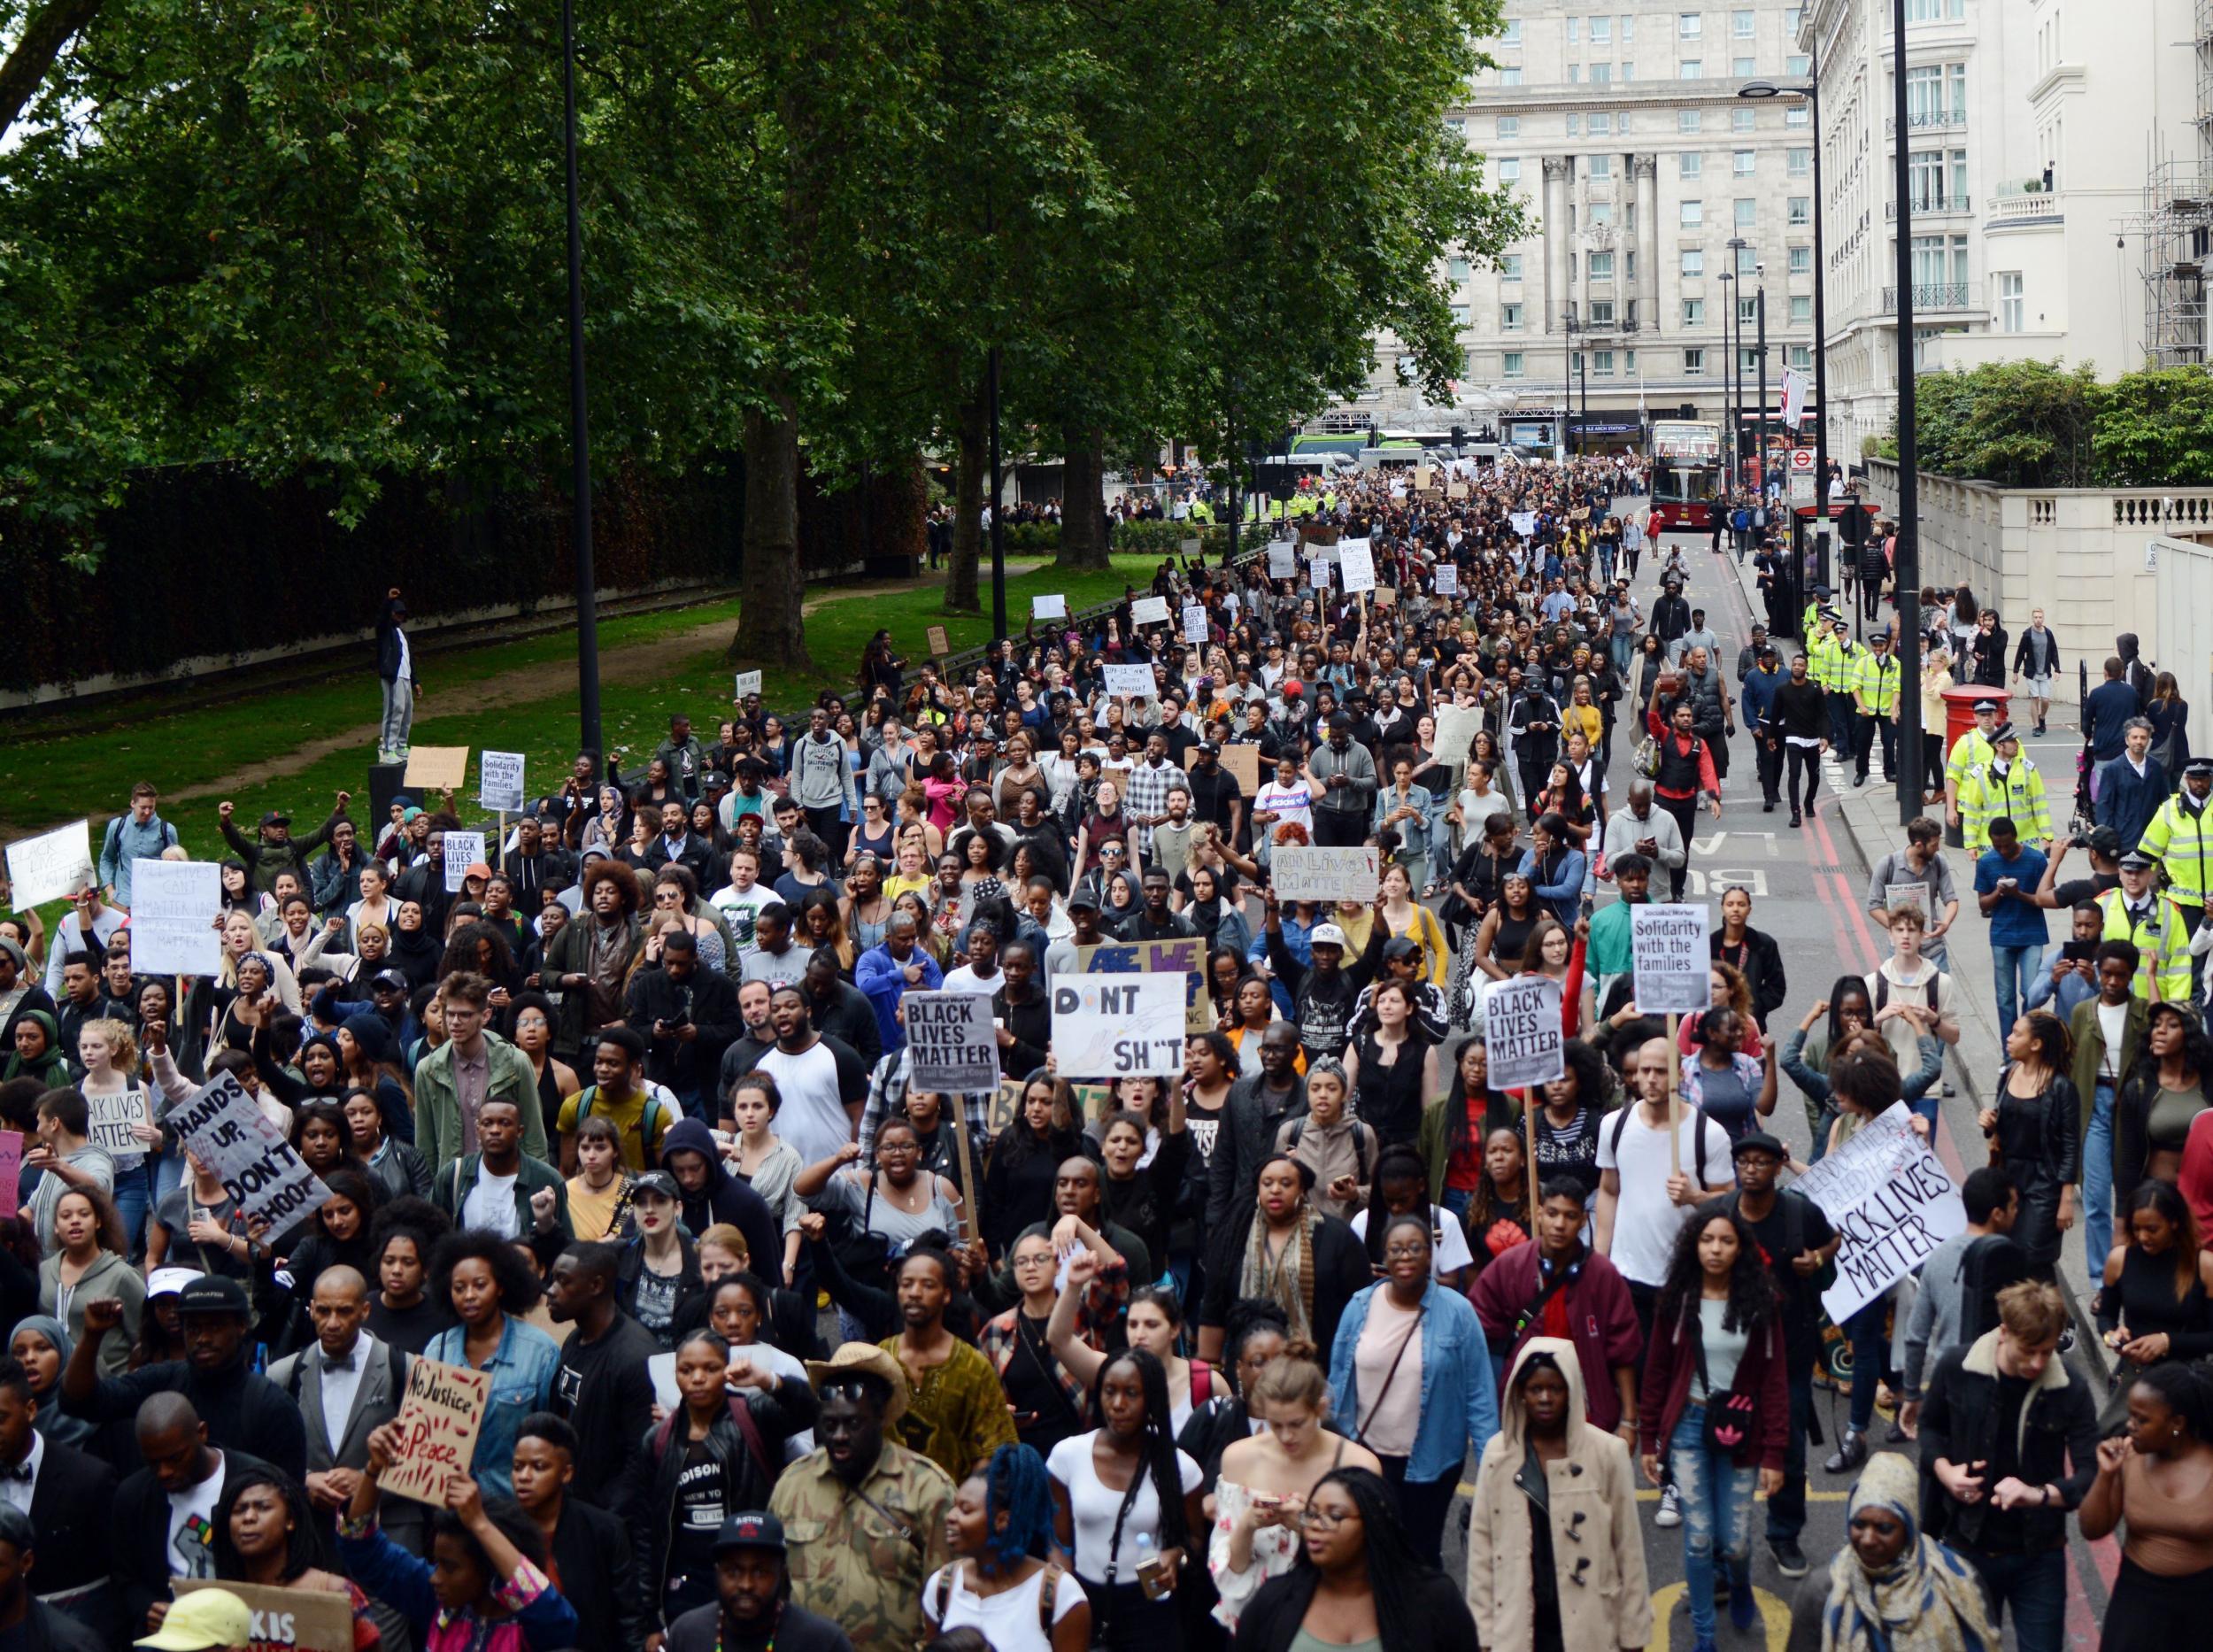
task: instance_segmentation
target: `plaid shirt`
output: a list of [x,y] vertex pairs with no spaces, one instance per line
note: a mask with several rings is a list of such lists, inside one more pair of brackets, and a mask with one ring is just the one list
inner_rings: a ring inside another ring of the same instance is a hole
[[[1104,1267],[1085,1289],[1077,1307],[1076,1332],[1078,1339],[1096,1351],[1105,1353],[1104,1328],[1119,1318],[1125,1309],[1130,1292],[1128,1262],[1119,1258]],[[977,1345],[1002,1381],[1022,1341],[1017,1323],[1021,1311],[1019,1305],[991,1319],[979,1332]],[[1079,1420],[1088,1417],[1089,1394],[1067,1367],[1046,1348],[1044,1352],[1047,1367],[1068,1397]]]
[[[1164,760],[1157,768],[1141,760],[1130,770],[1125,785],[1128,811],[1134,816],[1166,815],[1168,793],[1176,786],[1190,791],[1189,777],[1181,768]],[[1150,825],[1137,828],[1142,849],[1150,854],[1153,829]]]
[[[857,1139],[862,1162],[872,1163],[875,1136],[886,1121],[901,1115],[910,1082],[909,1053],[904,1048],[883,1057],[872,1072]],[[964,1115],[977,1175],[982,1175],[983,1157],[990,1144],[990,1115],[996,1092],[968,1092],[962,1097]]]

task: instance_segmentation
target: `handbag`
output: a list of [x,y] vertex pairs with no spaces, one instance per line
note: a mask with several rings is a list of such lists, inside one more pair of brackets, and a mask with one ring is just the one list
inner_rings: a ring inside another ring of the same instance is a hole
[[1417,1310],[1411,1326],[1402,1341],[1369,1409],[1367,1421],[1361,1424],[1354,1437],[1354,1444],[1365,1446],[1367,1433],[1388,1393],[1410,1344],[1420,1336],[1428,1305],[1424,1302]]
[[1656,777],[1661,768],[1661,753],[1657,737],[1647,734],[1637,743],[1631,754],[1633,771],[1642,778],[1652,779]]
[[1701,1332],[1694,1336],[1700,1379],[1707,1393],[1703,1429],[1703,1446],[1709,1454],[1734,1456],[1746,1448],[1753,1438],[1758,1412],[1754,1396],[1731,1390],[1716,1393],[1708,1373]]

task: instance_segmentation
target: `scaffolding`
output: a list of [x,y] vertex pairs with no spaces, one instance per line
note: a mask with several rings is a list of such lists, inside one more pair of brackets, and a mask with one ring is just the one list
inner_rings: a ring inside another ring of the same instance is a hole
[[[2133,227],[2142,238],[2145,330],[2144,353],[2147,365],[2162,367],[2204,364],[2208,360],[2206,284],[2209,264],[2213,262],[2213,193],[2205,169],[2171,158],[2153,165]],[[2213,5],[2213,0],[2200,0],[2201,15]]]

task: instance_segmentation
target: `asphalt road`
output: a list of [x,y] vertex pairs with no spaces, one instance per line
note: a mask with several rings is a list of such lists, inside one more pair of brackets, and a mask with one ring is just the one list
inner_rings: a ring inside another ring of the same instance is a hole
[[[1839,822],[1827,818],[1835,807],[1833,787],[1849,779],[1848,768],[1828,765],[1820,803],[1800,829],[1792,829],[1786,807],[1764,814],[1750,743],[1739,723],[1731,747],[1721,820],[1701,815],[1685,898],[1740,883],[1754,892],[1753,923],[1776,938],[1783,955],[1790,992],[1775,1029],[1781,1038],[1841,974],[1865,975],[1889,952],[1861,904],[1869,869]],[[1685,596],[1722,640],[1722,666],[1731,675],[1754,617],[1731,556],[1711,556],[1705,536],[1669,536],[1683,546],[1690,579]],[[1825,1445],[1809,1446],[1808,1521],[1800,1545],[1818,1572],[1844,1543],[1843,1501],[1851,1476],[1826,1476],[1820,1468],[1846,1417],[1846,1395],[1816,1386],[1814,1410]],[[1651,1527],[1658,1494],[1640,1491],[1655,1612],[1654,1652],[1685,1651],[1693,1643],[1684,1599],[1681,1530]],[[2111,1540],[2092,1546],[2076,1536],[2069,1548],[2069,1645],[2091,1652],[2119,1557]],[[1763,1540],[1764,1512],[1754,1512],[1753,1580],[1761,1609],[1760,1625],[1739,1635],[1722,1613],[1718,1634],[1722,1648],[1749,1646],[1762,1633],[1773,1652],[1785,1645],[1793,1583],[1777,1573]],[[2032,748],[2061,809],[2072,787],[2074,735],[2054,725],[2053,734]],[[1956,1177],[1962,1171],[1961,1143],[1971,1143],[1978,1162],[1983,1147],[1964,1100],[1947,1100],[1937,1145]],[[1808,1128],[1798,1092],[1785,1077],[1771,1128],[1801,1157],[1808,1143]],[[1634,737],[1617,727],[1608,785],[1618,800],[1634,778],[1628,761]],[[1657,596],[1656,559],[1648,553],[1640,566],[1637,599],[1647,613]],[[1446,1566],[1456,1576],[1465,1565],[1464,1540],[1457,1517],[1447,1525]],[[1888,1417],[1878,1415],[1870,1442],[1880,1450]]]

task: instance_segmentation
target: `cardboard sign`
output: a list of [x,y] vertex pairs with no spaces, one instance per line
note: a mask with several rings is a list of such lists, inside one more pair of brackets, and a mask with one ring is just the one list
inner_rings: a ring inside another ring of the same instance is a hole
[[1186,982],[1181,975],[1110,974],[1054,977],[1052,985],[1052,1037],[1060,1074],[1072,1078],[1111,1079],[1126,1076],[1173,1077],[1183,1069],[1186,1036]]
[[525,807],[524,754],[487,751],[480,753],[480,807],[497,813],[520,813]]
[[447,830],[443,837],[443,865],[445,890],[450,893],[459,893],[463,889],[467,868],[471,863],[486,861],[485,834],[480,831]]
[[1490,1059],[1490,1085],[1500,1091],[1547,1084],[1565,1073],[1561,983],[1542,975],[1524,975],[1487,984],[1484,995],[1484,1034]]
[[1236,779],[1242,793],[1248,799],[1256,795],[1260,784],[1261,749],[1250,745],[1232,745],[1222,748],[1220,756],[1221,767]]
[[1420,464],[1415,467],[1414,476],[1414,486],[1417,489],[1426,490],[1432,486],[1433,466],[1426,464]]
[[938,624],[933,624],[926,627],[926,637],[929,652],[935,657],[943,658],[952,652],[945,626]]
[[1448,484],[1446,490],[1446,498],[1450,500],[1456,501],[1464,500],[1469,497],[1469,487],[1464,482],[1453,482]]
[[1396,606],[1398,593],[1396,588],[1386,586],[1377,586],[1374,593],[1376,606],[1380,609]]
[[1376,582],[1370,541],[1366,540],[1348,540],[1341,543],[1338,548],[1344,590],[1349,594],[1375,589]]
[[1889,883],[1885,886],[1884,903],[1886,911],[1893,912],[1909,907],[1921,911],[1925,917],[1930,912],[1929,886],[1925,882]]
[[185,1146],[214,1172],[245,1216],[265,1220],[273,1232],[282,1232],[328,1200],[330,1192],[292,1147],[281,1130],[263,1114],[233,1074],[225,1073],[209,1084],[189,1101],[173,1107],[166,1122],[176,1129]]
[[1379,850],[1375,847],[1325,847],[1283,844],[1274,847],[1269,870],[1270,881],[1279,899],[1334,903],[1339,901],[1373,902],[1379,888]]
[[1512,529],[1517,537],[1526,540],[1534,534],[1536,526],[1536,513],[1524,511],[1510,513],[1509,521]]
[[1209,637],[1209,626],[1206,609],[1201,604],[1188,604],[1182,610],[1183,634],[1187,644],[1202,646],[1207,643]]
[[910,1062],[910,1086],[946,1094],[994,1091],[1001,1078],[991,997],[971,992],[909,992],[900,1000]]
[[354,1630],[351,1606],[347,1594],[321,1590],[251,1585],[229,1580],[177,1579],[172,1580],[173,1594],[179,1598],[200,1590],[218,1587],[239,1598],[251,1613],[249,1652],[352,1652]]
[[1287,542],[1272,542],[1268,547],[1268,576],[1272,579],[1295,578],[1297,572],[1296,551],[1293,543]]
[[24,1146],[23,1133],[14,1131],[0,1131],[0,1210],[13,1212],[20,1209],[19,1182]]
[[1215,1022],[1205,989],[1203,971],[1210,938],[1195,937],[1167,940],[1104,943],[1074,947],[1078,959],[1077,973],[1145,974],[1182,977],[1186,982],[1185,1032],[1197,1035],[1213,1030]]
[[1065,593],[1040,594],[1033,595],[1032,617],[1039,619],[1064,619],[1068,615]]
[[116,1094],[87,1094],[89,1141],[112,1154],[143,1154],[147,1150],[132,1131],[134,1123],[151,1123],[143,1092],[126,1092]]
[[1458,567],[1454,562],[1440,562],[1434,570],[1433,592],[1439,596],[1451,596],[1459,594]]
[[89,842],[89,822],[81,820],[35,837],[9,845],[5,854],[15,909],[23,911],[68,897],[93,882],[96,876]]
[[438,791],[456,791],[465,786],[469,749],[466,746],[446,747],[422,746],[412,748],[404,779],[408,787]]
[[994,1139],[1021,1116],[1021,1101],[1025,1078],[1002,1078],[990,1103],[987,1122],[988,1130]]
[[406,1393],[396,1420],[401,1435],[397,1459],[379,1482],[381,1490],[441,1508],[446,1489],[454,1478],[468,1473],[490,1389],[490,1373],[419,1356],[410,1365]]
[[1709,914],[1705,904],[1639,904],[1631,908],[1633,999],[1640,1013],[1650,1015],[1702,1011],[1710,1006]]
[[[741,700],[752,696],[759,696],[763,691],[763,673],[758,670],[734,674],[734,698]],[[945,651],[937,645],[937,638],[934,637],[931,644],[933,652],[941,652]],[[937,637],[942,637],[942,628],[932,627],[932,630],[937,633]]]
[[1179,543],[1179,552],[1184,558],[1192,558],[1200,554],[1202,548],[1202,540],[1196,537],[1183,538]]
[[1107,664],[1101,668],[1105,690],[1110,697],[1149,698],[1155,692],[1156,683],[1153,667],[1147,665]]
[[1136,598],[1131,606],[1132,623],[1140,626],[1152,623],[1167,623],[1170,617],[1167,598],[1154,596]]
[[1917,1266],[1939,1243],[1965,1231],[1965,1216],[1960,1194],[1946,1169],[1913,1127],[1911,1112],[1901,1100],[1861,1127],[1842,1146],[1824,1157],[1796,1181],[1794,1188],[1818,1204],[1843,1240],[1836,1254],[1837,1280],[1824,1293],[1823,1302],[1833,1322],[1840,1322]]
[[[1457,765],[1466,764],[1474,737],[1484,728],[1484,711],[1480,706],[1440,706],[1435,711],[1436,731],[1434,753],[1438,759]],[[1469,830],[1478,830],[1480,822],[1469,822]]]
[[212,976],[220,969],[220,936],[212,925],[221,906],[220,868],[214,862],[135,860],[132,876],[132,919],[127,928],[133,970],[139,974]]

